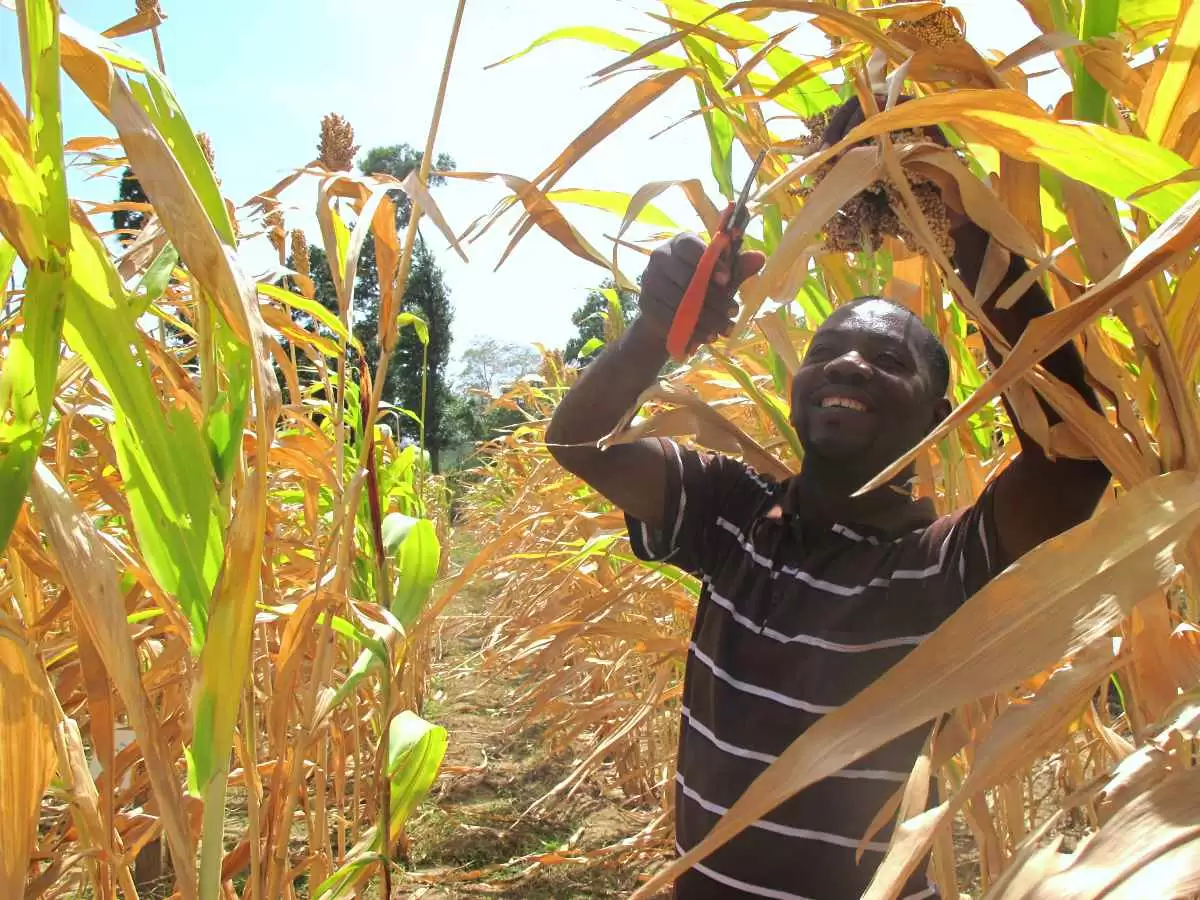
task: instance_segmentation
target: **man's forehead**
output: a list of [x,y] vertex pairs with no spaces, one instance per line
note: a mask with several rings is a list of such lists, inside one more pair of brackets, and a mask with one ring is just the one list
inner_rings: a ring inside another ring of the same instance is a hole
[[818,329],[817,334],[829,333],[850,334],[858,333],[893,337],[906,343],[914,337],[920,325],[919,320],[907,310],[884,300],[870,300],[849,306],[843,306],[834,311]]

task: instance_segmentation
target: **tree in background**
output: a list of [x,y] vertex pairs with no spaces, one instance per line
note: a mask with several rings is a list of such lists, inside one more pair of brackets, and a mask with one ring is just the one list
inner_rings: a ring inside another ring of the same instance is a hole
[[457,381],[457,386],[466,391],[477,391],[494,397],[498,396],[521,377],[538,371],[541,360],[540,355],[532,345],[501,341],[488,337],[476,337],[461,355],[461,367]]
[[447,416],[453,420],[455,429],[464,441],[478,443],[494,439],[507,429],[526,420],[519,409],[494,403],[521,377],[538,372],[541,362],[541,355],[530,345],[502,341],[487,337],[476,337],[461,355],[461,366],[449,401]]
[[585,365],[594,354],[599,351],[607,339],[608,317],[616,299],[619,304],[622,320],[622,328],[631,322],[637,312],[637,295],[631,291],[619,290],[613,280],[607,278],[598,289],[590,291],[583,305],[572,314],[571,319],[579,333],[568,341],[563,353],[565,362]]
[[[372,148],[358,165],[364,174],[385,174],[402,181],[412,171],[419,167],[423,158],[423,152],[405,143]],[[441,171],[454,171],[456,162],[447,154],[443,153],[438,155],[434,162],[428,183],[430,187],[445,185],[445,177],[434,173]],[[396,195],[398,209],[397,216],[398,224],[402,227],[407,226],[411,212],[411,200],[405,194]]]
[[[445,413],[449,392],[446,375],[451,343],[450,329],[453,312],[441,270],[423,238],[418,234],[408,281],[399,309],[419,316],[427,323],[429,336],[425,405],[422,409],[422,378],[427,351],[411,327],[403,330],[391,359],[381,398],[423,417],[432,470],[438,471],[440,452],[465,440]],[[353,331],[364,346],[368,367],[374,373],[382,351],[378,339],[380,288],[373,240],[366,241],[362,247],[353,297]],[[370,149],[359,165],[364,174],[385,174],[401,180],[420,165],[423,153],[404,143]],[[316,291],[316,299],[333,312],[337,310],[336,293],[325,254],[319,247],[309,246],[310,268]],[[411,202],[406,195],[397,196],[397,227],[406,228],[411,215]],[[416,439],[420,428],[412,418],[402,416],[398,423],[401,433]],[[436,170],[453,170],[455,163],[446,153],[437,156]],[[444,176],[430,175],[429,186],[445,184]]]
[[[112,224],[117,233],[118,240],[123,243],[130,241],[145,224],[145,212],[119,209],[112,212]],[[118,202],[147,203],[148,198],[131,168],[125,167],[121,177],[117,198]]]

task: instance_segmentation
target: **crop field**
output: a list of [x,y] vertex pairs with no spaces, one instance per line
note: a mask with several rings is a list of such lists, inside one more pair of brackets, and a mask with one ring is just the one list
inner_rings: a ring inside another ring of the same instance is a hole
[[[284,898],[660,896],[678,874],[799,791],[921,724],[947,717],[874,825],[898,823],[868,898],[897,898],[910,865],[925,857],[943,898],[1183,898],[1200,895],[1200,254],[1200,0],[998,0],[1036,27],[1029,44],[1001,55],[963,12],[940,0],[673,0],[629,6],[623,31],[587,24],[592,0],[573,0],[579,22],[493,56],[536,72],[544,45],[586,41],[611,59],[593,78],[622,88],[573,141],[517,172],[461,171],[435,150],[444,109],[473,99],[453,92],[459,30],[487,4],[445,0],[444,58],[430,120],[400,166],[360,160],[350,121],[314,111],[317,155],[249,198],[228,196],[211,140],[195,128],[168,80],[170,9],[140,0],[117,25],[49,0],[0,0],[20,39],[4,49],[22,74],[0,92],[0,898]],[[658,435],[734,456],[777,478],[798,472],[804,451],[788,421],[788,388],[816,328],[841,304],[876,293],[904,303],[940,337],[950,357],[952,415],[885,475],[915,463],[917,493],[944,514],[973,502],[1017,451],[1002,393],[1050,455],[1101,459],[1115,479],[1094,518],[1022,557],[877,682],[799,737],[689,855],[673,858],[672,805],[684,665],[701,582],[675,568],[634,558],[620,511],[552,459],[545,426],[586,359],[622,335],[646,255],[680,230],[709,234],[762,150],[744,247],[766,253],[766,267],[742,286],[735,330],[666,370],[605,445]],[[590,264],[599,298],[587,340],[569,354],[544,346],[518,376],[457,402],[490,424],[449,446],[441,413],[447,352],[435,308],[405,299],[431,282],[433,250],[490,269],[535,231],[546,249]],[[947,197],[993,236],[993,246],[1024,256],[1055,307],[990,365],[982,341],[995,327],[950,263]],[[570,171],[633,140],[626,125],[672,94],[693,98],[684,127],[708,148],[709,170],[611,191],[580,186]],[[1067,341],[1079,347],[1103,411],[1092,410],[1040,363]],[[486,183],[503,194],[472,221],[451,221],[437,192]],[[868,114],[841,142],[821,143],[832,110],[857,95]],[[106,127],[89,134],[63,113],[66,86],[83,94]],[[73,197],[82,177],[123,184],[112,203]],[[507,230],[500,259],[478,259],[475,242]],[[515,127],[535,127],[536,103],[513,97]],[[274,248],[267,274],[246,251],[255,240]],[[312,207],[295,217],[280,197],[304,189]]]

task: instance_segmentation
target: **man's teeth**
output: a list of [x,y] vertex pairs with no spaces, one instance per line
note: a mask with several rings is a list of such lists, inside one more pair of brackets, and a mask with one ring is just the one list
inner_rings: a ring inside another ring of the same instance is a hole
[[821,405],[823,409],[834,407],[844,408],[860,412],[866,412],[866,406],[859,402],[850,398],[837,396],[823,398]]

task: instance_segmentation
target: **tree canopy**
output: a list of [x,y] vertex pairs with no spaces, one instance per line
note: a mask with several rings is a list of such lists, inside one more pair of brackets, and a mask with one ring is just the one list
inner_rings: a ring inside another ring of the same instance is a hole
[[621,329],[632,321],[637,312],[637,295],[630,291],[618,289],[614,281],[606,279],[599,288],[591,291],[581,306],[572,314],[571,319],[578,330],[578,334],[569,339],[564,350],[564,360],[570,363],[584,364],[597,352],[609,338],[611,329],[609,317],[614,308],[619,306],[621,318]]

